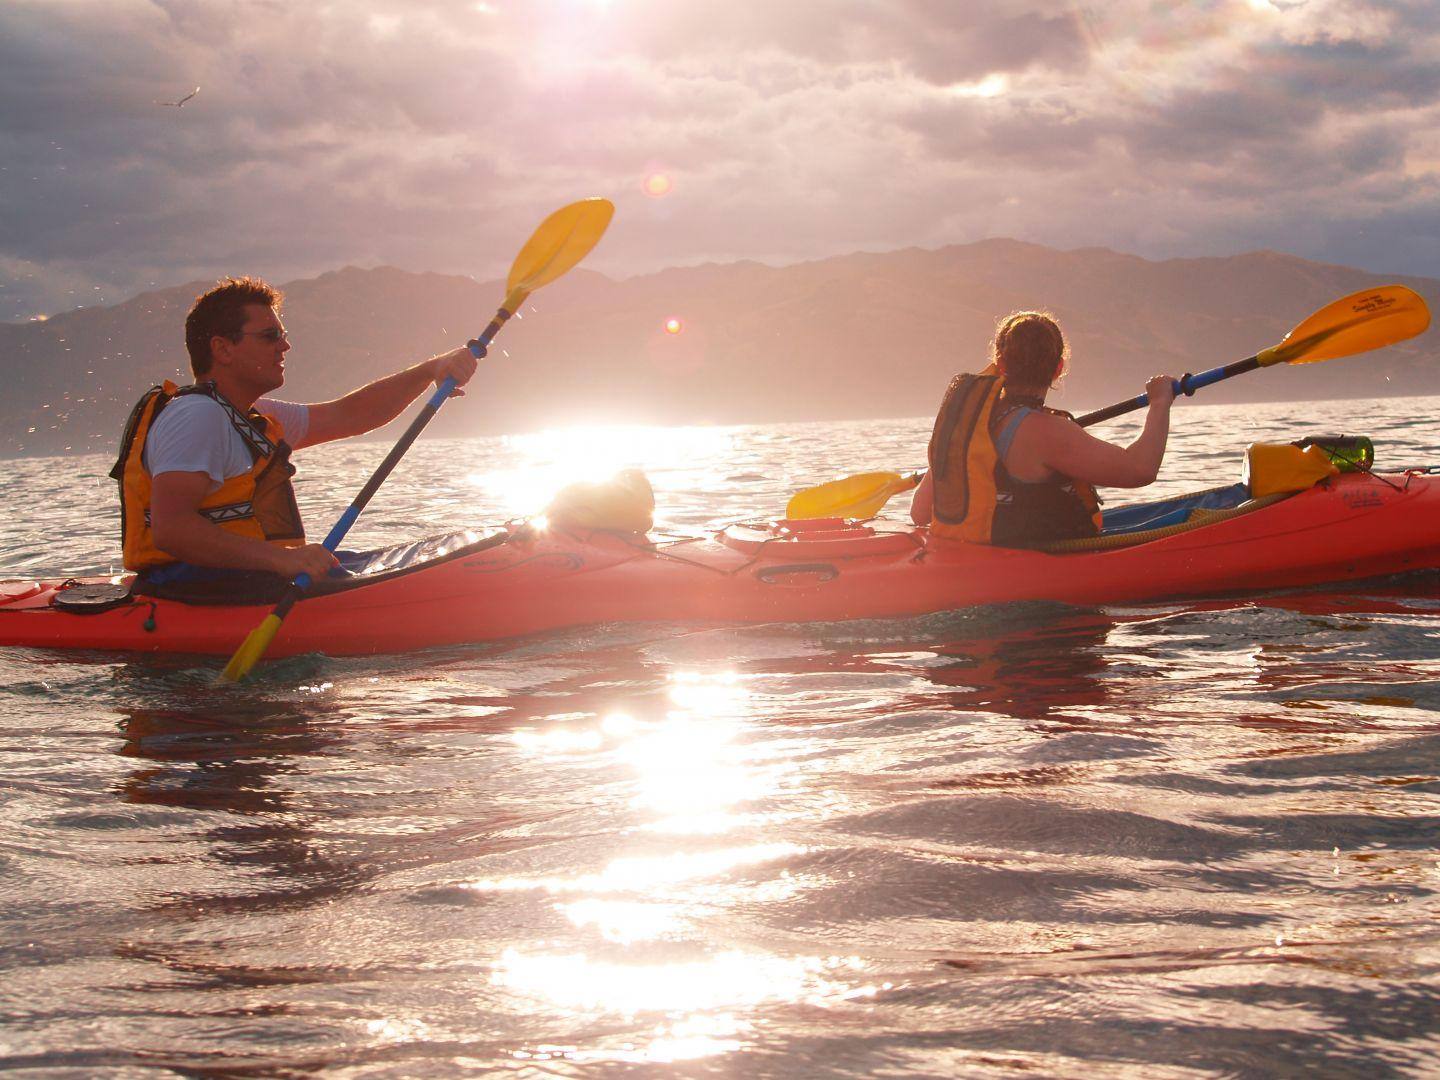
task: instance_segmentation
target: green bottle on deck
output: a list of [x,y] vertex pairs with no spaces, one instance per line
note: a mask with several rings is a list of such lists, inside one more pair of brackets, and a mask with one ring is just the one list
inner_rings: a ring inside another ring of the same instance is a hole
[[1327,435],[1304,438],[1293,444],[1303,449],[1314,444],[1342,472],[1370,471],[1374,460],[1374,451],[1372,441],[1366,436]]

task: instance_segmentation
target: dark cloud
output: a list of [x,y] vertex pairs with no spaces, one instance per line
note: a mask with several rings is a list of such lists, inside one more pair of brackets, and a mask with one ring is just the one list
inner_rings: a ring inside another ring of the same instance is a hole
[[911,16],[908,25],[892,21],[890,29],[907,31],[892,39],[898,59],[911,65],[918,75],[940,86],[995,72],[1021,72],[1034,67],[1069,74],[1082,70],[1090,62],[1089,47],[1077,13],[1045,14],[1054,10],[1053,4],[992,19],[978,19],[963,6],[938,0],[908,4]]
[[1440,90],[1440,56],[1415,51],[1412,43],[1389,41],[1379,43],[1325,40],[1265,51],[1255,57],[1256,74],[1293,95],[1317,98],[1336,108],[1366,109],[1376,111],[1433,105]]
[[1240,84],[1183,91],[1159,108],[1115,127],[1125,138],[1137,160],[1172,159],[1214,162],[1231,155],[1249,154],[1255,146],[1270,147],[1283,151],[1288,142],[1303,142],[1324,115],[1323,105],[1314,98],[1280,93],[1275,88]]
[[928,149],[938,158],[977,163],[990,162],[1008,169],[1018,168],[1039,173],[1087,167],[1094,159],[1098,141],[1106,134],[1106,127],[1079,113],[1068,102],[1039,100],[1014,102],[998,98],[994,100],[958,99],[914,110],[904,120],[906,127],[925,138]]

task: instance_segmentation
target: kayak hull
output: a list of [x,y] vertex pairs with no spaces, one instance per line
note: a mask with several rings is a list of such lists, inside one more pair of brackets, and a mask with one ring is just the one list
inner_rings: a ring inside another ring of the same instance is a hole
[[[630,534],[511,530],[447,557],[297,603],[267,653],[270,658],[315,651],[335,655],[366,655],[503,639],[590,624],[689,621],[732,624],[827,621],[909,616],[1011,601],[1053,601],[1081,605],[1132,603],[1182,597],[1210,597],[1317,585],[1440,567],[1440,476],[1417,472],[1384,476],[1346,474],[1270,506],[1147,542],[1108,550],[1059,554],[954,543],[897,523],[784,522],[732,527],[711,537],[655,542]],[[270,604],[200,604],[137,596],[106,611],[77,614],[51,604],[65,590],[56,582],[0,582],[0,646],[229,655],[270,610]]]

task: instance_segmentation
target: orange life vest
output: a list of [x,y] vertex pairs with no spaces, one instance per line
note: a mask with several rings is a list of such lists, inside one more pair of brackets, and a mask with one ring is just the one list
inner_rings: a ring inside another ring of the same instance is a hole
[[304,542],[304,532],[291,480],[295,471],[279,420],[256,411],[244,414],[208,383],[182,388],[167,380],[163,385],[150,388],[133,409],[125,427],[118,458],[109,475],[119,482],[123,560],[126,570],[139,571],[179,561],[155,545],[151,525],[152,478],[142,463],[146,437],[163,408],[178,396],[197,393],[212,397],[226,412],[232,425],[244,440],[254,460],[250,471],[227,479],[201,500],[197,510],[215,525],[238,535],[293,547]]
[[927,452],[933,488],[932,535],[974,543],[1015,546],[1096,534],[1099,524],[1099,501],[1093,486],[1069,479],[1033,484],[1016,481],[1005,468],[996,438],[1006,416],[1014,410],[1001,401],[1002,377],[988,370],[981,374],[962,373],[951,379],[937,416]]

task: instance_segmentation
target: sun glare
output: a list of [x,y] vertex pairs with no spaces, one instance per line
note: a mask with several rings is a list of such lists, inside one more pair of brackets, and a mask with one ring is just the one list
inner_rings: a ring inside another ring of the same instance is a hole
[[589,898],[562,905],[561,909],[576,927],[593,926],[609,941],[626,945],[644,941],[654,941],[673,935],[684,929],[684,921],[677,915],[680,905],[641,901]]
[[669,195],[673,190],[674,184],[671,176],[667,173],[657,171],[649,174],[643,179],[642,190],[648,197],[658,199]]
[[991,73],[980,80],[970,83],[955,83],[946,88],[952,96],[988,99],[1000,96],[1009,89],[1009,79],[1004,73]]
[[624,964],[596,961],[582,955],[527,956],[512,950],[502,958],[495,983],[515,992],[543,997],[562,1007],[630,1015],[650,1011],[670,1013],[753,1006],[776,1001],[823,1007],[856,997],[872,996],[880,988],[860,985],[852,981],[865,965],[851,957],[784,957],[735,950],[696,960],[666,964]]
[[[604,480],[627,468],[639,468],[649,474],[674,470],[677,466],[727,460],[735,437],[727,430],[704,427],[669,427],[645,425],[596,425],[558,429],[505,437],[504,444],[518,462],[511,468],[496,468],[470,474],[466,481],[499,504],[506,516],[530,516],[542,512],[561,488],[573,482]],[[663,502],[663,490],[656,484],[657,505]]]
[[665,331],[669,334],[674,335],[682,333],[684,329],[684,322],[680,318],[674,317],[667,319],[664,325]]

